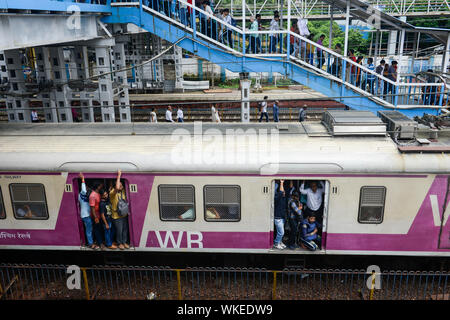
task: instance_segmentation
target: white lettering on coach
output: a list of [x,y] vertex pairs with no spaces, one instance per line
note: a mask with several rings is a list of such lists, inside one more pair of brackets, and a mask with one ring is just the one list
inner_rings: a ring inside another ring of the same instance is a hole
[[[433,216],[434,225],[437,227],[441,227],[441,223],[440,204],[439,206],[437,195],[430,195],[430,200]],[[447,222],[449,217],[449,214],[447,214],[444,219],[443,224],[445,226]],[[449,203],[446,208],[444,214],[449,210],[450,203]]]
[[173,248],[180,248],[182,240],[184,235],[186,235],[187,244],[187,248],[192,248],[192,244],[197,244],[196,248],[203,248],[202,239],[203,241],[203,236],[201,232],[190,232],[178,231],[176,242],[172,231],[166,231],[164,239],[162,239],[162,235],[159,231],[155,231],[156,236],[160,247],[163,248],[167,248],[169,243],[169,239]]

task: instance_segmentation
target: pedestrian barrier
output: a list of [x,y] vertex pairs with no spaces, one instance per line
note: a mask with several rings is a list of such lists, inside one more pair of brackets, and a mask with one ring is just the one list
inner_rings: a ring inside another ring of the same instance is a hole
[[450,300],[449,272],[401,271],[383,271],[377,274],[363,270],[309,269],[292,269],[276,270],[237,268],[197,268],[175,269],[167,267],[101,266],[68,269],[66,265],[24,265],[2,264],[0,268],[0,299],[9,300],[38,300],[42,299],[91,300],[216,300],[333,300]]

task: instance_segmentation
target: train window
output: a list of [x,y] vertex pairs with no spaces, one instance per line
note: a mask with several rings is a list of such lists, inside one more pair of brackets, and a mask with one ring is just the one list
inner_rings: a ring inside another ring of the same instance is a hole
[[0,187],[0,219],[5,219],[6,217],[6,213],[4,205],[2,191]]
[[204,213],[206,221],[240,221],[241,211],[240,213],[241,193],[240,186],[205,185],[204,190]]
[[160,215],[160,219],[164,221],[195,221],[196,216],[195,211],[195,190],[193,185],[159,185],[158,188]]
[[48,213],[45,192],[44,186],[41,184],[10,184],[9,186],[14,215],[16,219],[48,219]]
[[358,223],[364,223],[377,224],[382,223],[384,214],[384,210],[386,193],[386,187],[365,186],[361,188],[360,197],[360,202],[358,218]]

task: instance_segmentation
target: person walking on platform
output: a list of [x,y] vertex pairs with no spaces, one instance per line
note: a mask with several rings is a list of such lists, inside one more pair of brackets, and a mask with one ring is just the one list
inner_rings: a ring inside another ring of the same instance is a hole
[[179,123],[183,123],[184,122],[184,118],[183,111],[181,106],[179,106],[177,112],[177,120]]
[[265,95],[264,100],[261,104],[261,113],[260,117],[259,122],[262,122],[263,117],[267,118],[266,119],[266,122],[269,122],[269,118],[267,110],[267,101],[268,97],[266,96]]
[[152,110],[150,114],[150,122],[155,123],[159,122],[157,120],[157,116],[155,108],[152,108]]
[[166,122],[172,122],[172,123],[174,122],[172,118],[172,108],[171,106],[167,106],[169,107],[167,108],[165,118]]
[[279,122],[279,102],[277,99],[273,104],[273,118],[274,122]]
[[306,120],[306,110],[307,108],[305,104],[304,106],[300,108],[299,113],[299,122],[302,122]]

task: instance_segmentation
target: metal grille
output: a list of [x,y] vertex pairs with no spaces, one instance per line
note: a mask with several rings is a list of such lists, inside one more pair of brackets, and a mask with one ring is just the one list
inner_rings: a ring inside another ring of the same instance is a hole
[[48,215],[46,199],[44,186],[41,184],[10,184],[10,190],[12,205],[14,211],[14,215],[16,219],[47,219]]
[[152,267],[102,266],[83,268],[78,272],[79,288],[68,289],[68,265],[11,265],[1,264],[0,269],[0,299],[9,300],[136,300],[167,300],[182,299],[209,300],[213,299],[232,300],[240,299],[263,300],[274,299],[293,300],[445,300],[450,300],[449,272],[383,271],[376,274],[380,281],[379,288],[372,285],[372,275],[363,270],[326,269],[291,269],[277,270],[233,268],[203,268],[173,269],[166,267]]
[[384,187],[362,187],[361,192],[361,205],[364,206],[384,206],[386,188]]
[[159,193],[160,219],[164,221],[176,221],[180,220],[191,221],[195,221],[195,198],[194,194],[195,190],[193,185],[161,185],[158,187]]
[[383,220],[385,202],[386,188],[384,187],[362,187],[361,190],[360,201],[360,205],[358,217],[358,222],[363,223],[381,223]]
[[240,221],[240,186],[204,186],[205,212],[205,220],[210,221]]

